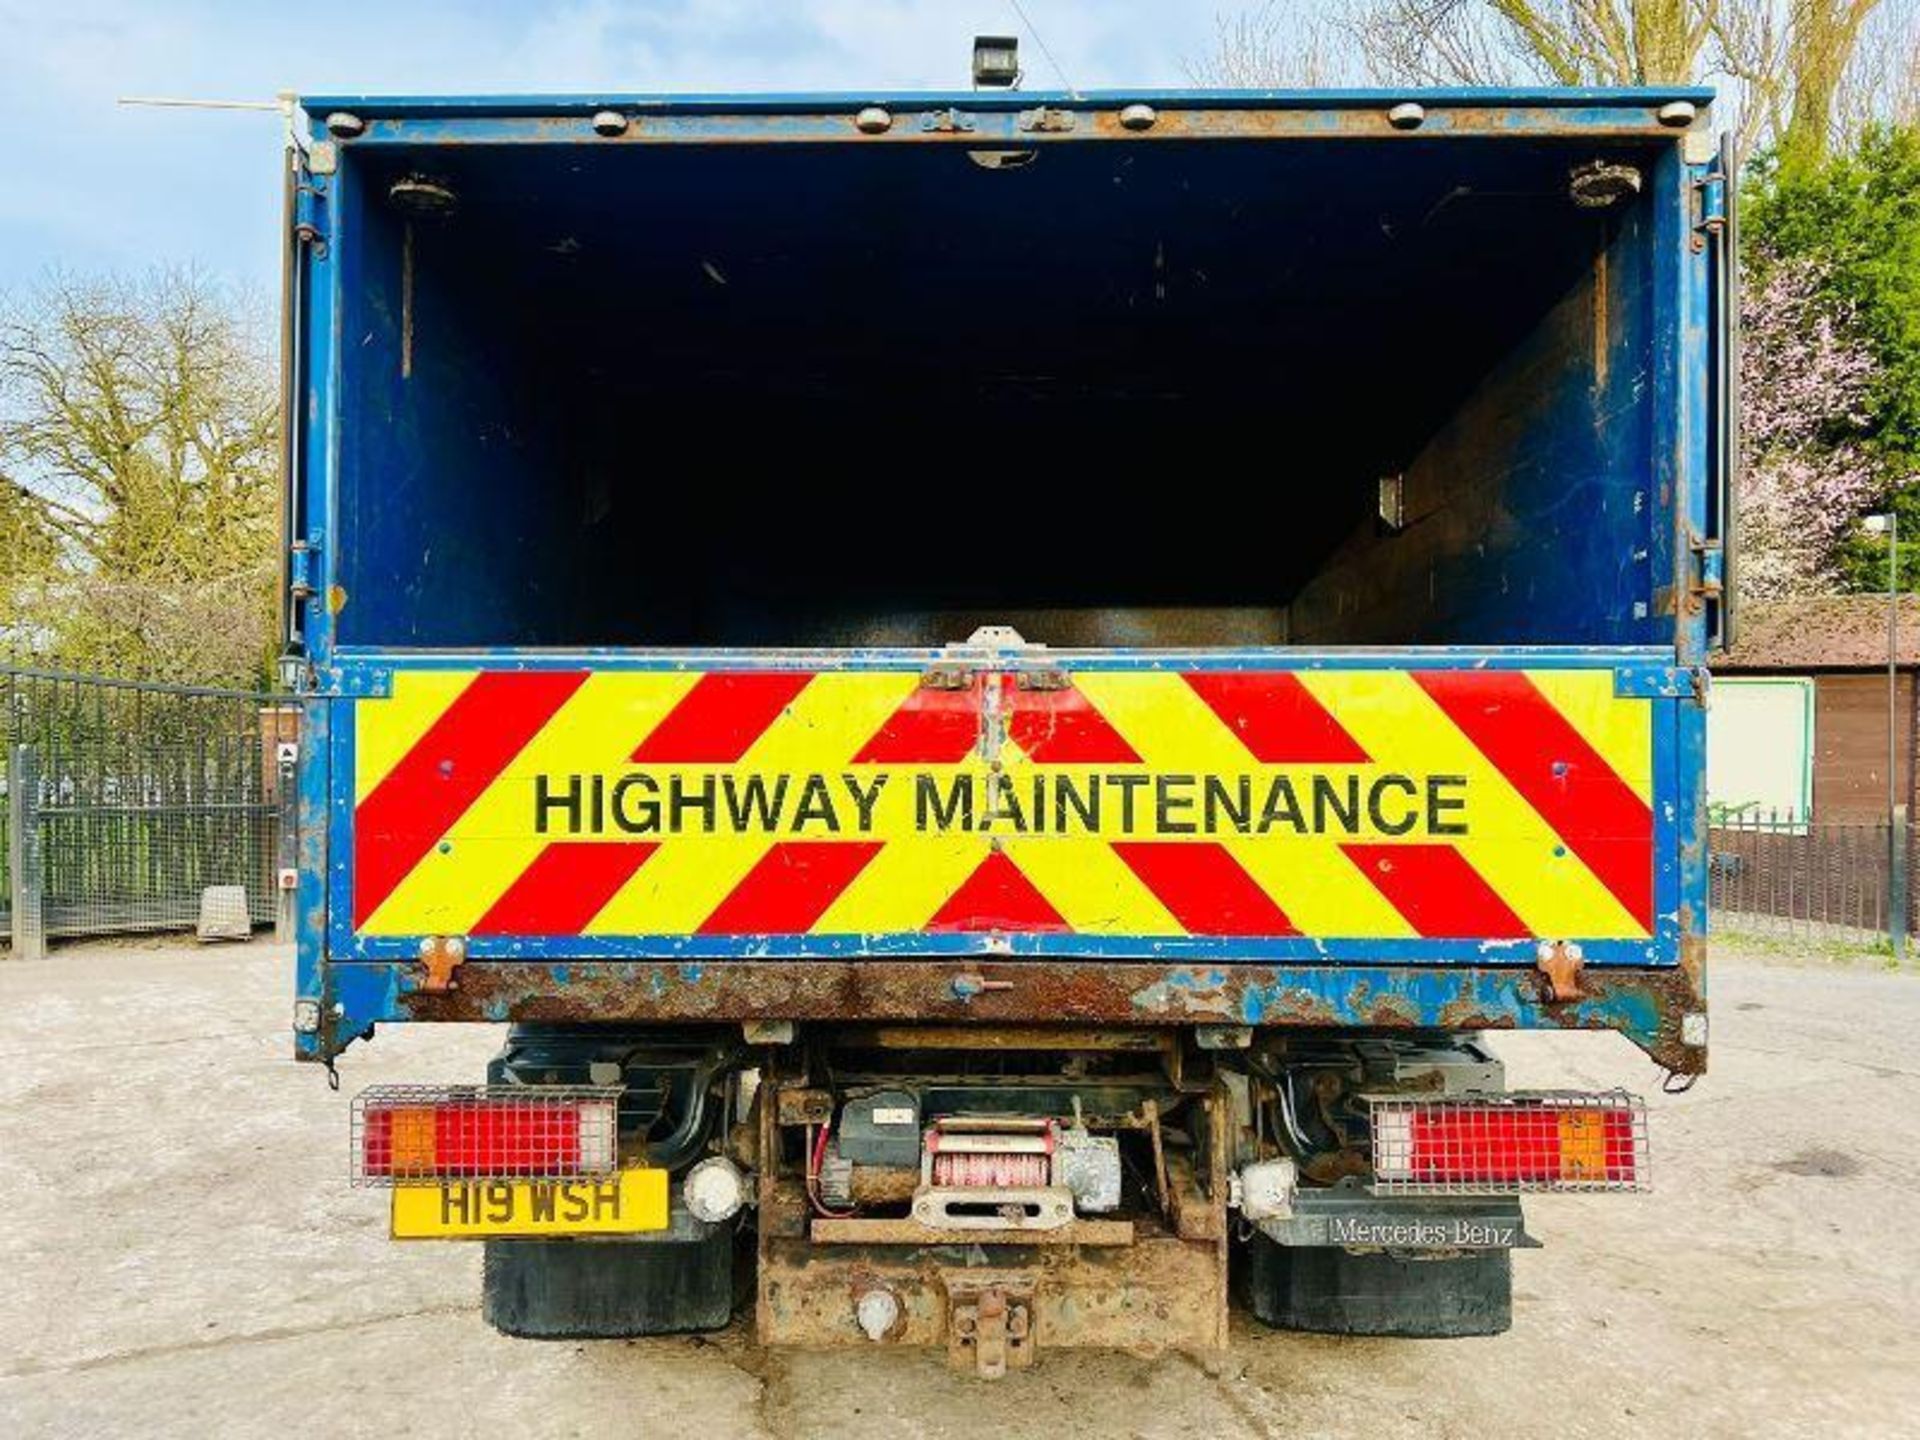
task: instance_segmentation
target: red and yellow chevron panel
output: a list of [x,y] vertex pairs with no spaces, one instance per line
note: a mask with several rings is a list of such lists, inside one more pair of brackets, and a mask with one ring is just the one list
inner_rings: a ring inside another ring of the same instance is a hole
[[1653,928],[1652,701],[1616,695],[1611,670],[1146,670],[1090,667],[1033,676],[859,671],[401,670],[388,697],[355,703],[352,925],[361,936],[448,934],[503,937],[893,935],[961,932],[1346,939],[1648,938]]

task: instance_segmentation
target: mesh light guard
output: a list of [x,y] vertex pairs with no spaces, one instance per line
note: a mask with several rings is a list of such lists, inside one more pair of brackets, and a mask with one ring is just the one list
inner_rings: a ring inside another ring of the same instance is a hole
[[1644,1101],[1624,1092],[1583,1093],[1542,1091],[1435,1098],[1368,1096],[1375,1193],[1405,1195],[1495,1195],[1522,1192],[1630,1192],[1650,1189],[1647,1113]]
[[371,1086],[355,1097],[350,1108],[350,1180],[359,1187],[450,1181],[517,1179],[574,1179],[611,1175],[618,1167],[618,1087],[481,1085],[393,1085]]

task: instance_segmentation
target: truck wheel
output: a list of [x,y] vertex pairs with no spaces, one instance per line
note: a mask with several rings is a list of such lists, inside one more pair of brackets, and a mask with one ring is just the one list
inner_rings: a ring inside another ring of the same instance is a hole
[[626,1338],[722,1329],[729,1323],[732,1308],[734,1237],[729,1226],[691,1241],[564,1240],[499,1240],[484,1242],[483,1305],[486,1322],[506,1335],[537,1339]]
[[1483,1336],[1504,1333],[1511,1326],[1512,1286],[1510,1251],[1480,1251],[1442,1258],[1407,1258],[1386,1252],[1353,1253],[1337,1248],[1282,1246],[1258,1233],[1249,1241],[1244,1258],[1244,1289],[1249,1308],[1258,1319],[1274,1328],[1332,1334],[1414,1338]]

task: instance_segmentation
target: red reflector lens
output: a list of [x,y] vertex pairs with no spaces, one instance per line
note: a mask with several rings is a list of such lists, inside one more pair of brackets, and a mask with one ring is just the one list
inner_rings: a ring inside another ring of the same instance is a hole
[[[548,1109],[532,1112],[489,1104],[463,1104],[423,1111],[381,1110],[369,1113],[366,1140],[367,1171],[372,1175],[430,1175],[447,1178],[530,1175],[550,1169],[573,1174],[579,1170],[579,1112]],[[424,1146],[412,1138],[408,1130],[423,1123],[427,1130]]]
[[[1563,1177],[1563,1164],[1572,1159],[1584,1173],[1581,1178],[1630,1179],[1635,1168],[1629,1119],[1621,1113],[1508,1110],[1451,1110],[1413,1117],[1410,1171],[1417,1177],[1454,1180],[1553,1181]],[[1570,1147],[1563,1144],[1563,1128],[1571,1128],[1587,1138]]]
[[564,1177],[608,1173],[614,1168],[617,1148],[616,1100],[610,1093],[595,1091],[584,1095],[507,1087],[430,1090],[425,1087],[378,1087],[355,1100],[356,1180],[378,1184],[415,1180]]
[[1376,1190],[1431,1193],[1524,1190],[1639,1189],[1646,1179],[1645,1111],[1641,1103],[1627,1096],[1517,1096],[1502,1100],[1418,1101],[1374,1100],[1371,1111]]

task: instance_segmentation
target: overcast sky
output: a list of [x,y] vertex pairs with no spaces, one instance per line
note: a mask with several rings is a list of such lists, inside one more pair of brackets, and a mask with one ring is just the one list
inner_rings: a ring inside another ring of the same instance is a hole
[[[401,93],[964,88],[972,34],[1020,32],[1010,0],[504,0],[335,0],[321,7],[258,0],[0,0],[0,288],[20,285],[56,266],[87,273],[190,261],[251,286],[277,285],[279,123],[272,115],[121,108],[125,94],[269,100],[279,91]],[[1182,61],[1209,48],[1216,6],[1195,0],[1021,0],[1076,87],[1149,87],[1184,84]],[[1029,88],[1052,88],[1057,80],[1030,37],[1022,37]]]

